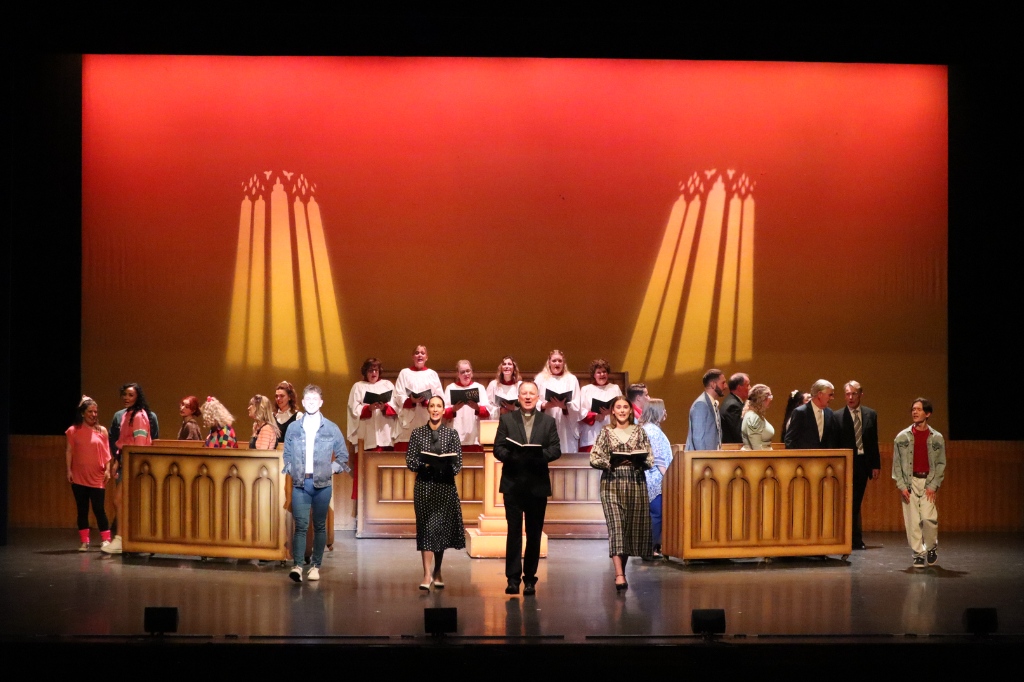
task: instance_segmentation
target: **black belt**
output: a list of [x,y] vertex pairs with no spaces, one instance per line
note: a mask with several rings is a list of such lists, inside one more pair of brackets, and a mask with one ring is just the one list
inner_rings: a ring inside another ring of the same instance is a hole
[[929,474],[929,472],[913,472],[913,474],[912,474],[914,478],[927,478]]

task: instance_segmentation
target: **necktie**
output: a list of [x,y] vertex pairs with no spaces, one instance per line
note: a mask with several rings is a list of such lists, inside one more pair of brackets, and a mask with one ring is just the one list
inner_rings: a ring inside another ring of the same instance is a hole
[[819,441],[823,440],[823,430],[824,426],[823,411],[815,406],[814,407],[814,411],[816,419]]
[[715,400],[711,402],[713,402],[715,418],[716,422],[716,428],[718,435],[718,439],[720,445],[721,442],[721,428],[719,406],[719,401]]
[[853,417],[856,449],[858,454],[863,453],[862,430],[862,423],[859,409],[854,411],[853,412]]

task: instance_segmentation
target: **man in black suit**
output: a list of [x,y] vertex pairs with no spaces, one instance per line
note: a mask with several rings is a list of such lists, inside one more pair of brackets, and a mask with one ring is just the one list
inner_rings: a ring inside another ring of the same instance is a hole
[[743,406],[748,397],[750,386],[750,381],[748,375],[741,373],[734,373],[728,381],[729,395],[722,400],[720,411],[722,434],[722,443],[742,443],[741,424]]
[[811,386],[811,401],[796,408],[792,414],[789,428],[786,432],[785,443],[787,449],[828,449],[838,447],[838,431],[833,412],[827,407],[834,397],[834,386],[826,380],[820,379]]
[[[561,457],[561,447],[555,420],[536,408],[539,397],[537,385],[530,381],[523,381],[519,388],[520,409],[501,415],[494,443],[494,457],[504,463],[499,488],[503,496],[508,532],[506,546],[506,594],[518,594],[520,582],[524,582],[524,595],[535,594],[537,568],[539,563],[541,537],[548,498],[552,494],[547,463]],[[526,527],[526,549],[523,557],[522,538],[524,514]]]
[[880,470],[880,458],[877,422],[877,413],[872,409],[861,404],[863,389],[857,381],[851,380],[844,385],[847,406],[834,412],[838,430],[838,447],[852,449],[854,455],[853,478],[853,514],[852,545],[855,550],[867,549],[862,535],[861,506],[868,481],[878,477]]

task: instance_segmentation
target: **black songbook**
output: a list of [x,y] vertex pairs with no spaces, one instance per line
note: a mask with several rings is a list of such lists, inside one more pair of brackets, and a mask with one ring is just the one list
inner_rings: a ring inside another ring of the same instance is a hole
[[529,457],[537,457],[542,456],[542,444],[522,443],[510,438],[507,438],[507,442],[512,443],[518,447],[520,452]]
[[573,392],[569,391],[564,393],[559,393],[555,392],[550,389],[546,389],[545,394],[545,401],[550,401],[553,399],[563,401],[567,404],[570,402],[573,396]]
[[449,453],[437,454],[426,452],[421,452],[419,456],[422,462],[428,464],[435,466],[439,466],[445,463],[457,461],[456,460],[458,456],[457,453]]
[[613,399],[605,401],[596,399],[592,399],[591,404],[590,411],[598,415],[602,409],[610,409],[616,398]]
[[611,465],[613,468],[627,463],[632,464],[635,468],[642,469],[647,459],[648,451],[637,451],[631,452],[613,451],[611,454]]
[[407,393],[407,397],[412,400],[418,402],[429,399],[433,395],[432,390],[428,389],[418,393],[416,392],[410,391]]
[[520,405],[518,399],[514,399],[510,400],[503,398],[499,397],[500,407],[506,409],[519,409]]
[[451,388],[450,390],[451,402],[453,405],[459,403],[473,402],[480,403],[479,389],[475,388],[461,389]]
[[378,394],[376,393],[368,392],[364,393],[363,399],[362,401],[364,405],[368,405],[380,403],[390,403],[392,396],[392,391],[388,390],[387,392]]

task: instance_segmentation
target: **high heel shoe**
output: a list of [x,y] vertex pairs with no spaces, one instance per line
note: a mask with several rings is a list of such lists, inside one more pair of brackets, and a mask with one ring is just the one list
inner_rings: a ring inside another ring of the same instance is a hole
[[445,585],[442,578],[438,576],[432,580],[433,587],[440,589],[444,589]]
[[431,587],[434,583],[433,579],[430,581],[425,583],[421,583],[419,586],[419,590],[427,592],[429,592]]
[[625,579],[624,574],[616,575],[616,580],[621,577],[624,581],[620,583],[619,582],[615,582],[615,588],[617,592],[624,591],[628,589],[628,583]]

